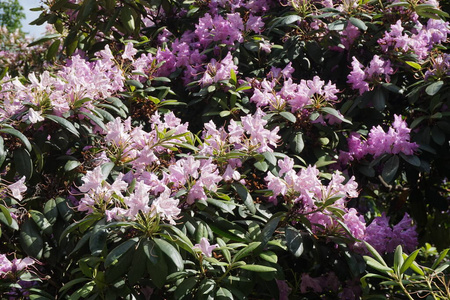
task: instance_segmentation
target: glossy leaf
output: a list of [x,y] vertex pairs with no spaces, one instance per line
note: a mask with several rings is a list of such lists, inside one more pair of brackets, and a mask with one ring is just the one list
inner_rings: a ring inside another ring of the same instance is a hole
[[285,231],[286,239],[287,246],[290,252],[296,257],[300,257],[302,254],[304,250],[303,240],[302,236],[300,232],[294,228],[290,226],[288,226]]
[[105,261],[105,267],[107,267],[113,264],[117,263],[117,262],[120,258],[122,256],[129,250],[136,245],[136,244],[138,240],[137,238],[132,238],[134,239],[127,240],[116,247],[106,256]]
[[184,262],[178,250],[172,245],[166,241],[162,239],[154,239],[154,242],[158,245],[159,249],[169,257],[175,265],[177,269],[177,271],[182,271],[184,268]]
[[39,259],[42,257],[44,245],[44,242],[38,228],[32,220],[28,218],[22,225],[20,229],[20,243],[23,249],[29,256]]

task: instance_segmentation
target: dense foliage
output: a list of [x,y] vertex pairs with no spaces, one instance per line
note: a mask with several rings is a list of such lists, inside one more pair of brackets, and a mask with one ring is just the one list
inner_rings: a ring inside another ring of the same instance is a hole
[[0,288],[4,298],[59,299],[415,299],[447,299],[450,295],[448,270],[450,179],[450,56],[448,52],[449,23],[444,20],[449,16],[436,1],[363,1],[241,0],[222,1],[122,0],[47,0],[35,24],[51,23],[55,31],[30,44],[46,44],[45,58],[52,64],[37,64],[41,70],[19,69],[13,55],[0,81],[0,165],[2,173]]

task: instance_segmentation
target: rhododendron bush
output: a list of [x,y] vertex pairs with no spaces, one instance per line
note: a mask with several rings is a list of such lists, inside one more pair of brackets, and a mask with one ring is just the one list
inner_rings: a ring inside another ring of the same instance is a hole
[[450,103],[449,16],[437,1],[325,1],[278,0],[184,1],[160,0],[139,1],[51,0],[43,2],[36,24],[50,23],[55,30],[30,44],[46,44],[48,63],[33,72],[21,70],[11,55],[0,81],[0,134],[1,204],[0,291],[4,299],[417,299],[421,298],[448,299],[450,203]]

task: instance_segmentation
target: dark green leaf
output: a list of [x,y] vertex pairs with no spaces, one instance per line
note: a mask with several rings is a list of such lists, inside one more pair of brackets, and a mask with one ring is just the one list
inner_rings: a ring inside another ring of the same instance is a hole
[[362,20],[352,17],[350,17],[349,21],[355,26],[360,29],[364,31],[366,31],[368,27],[367,26]]
[[335,117],[341,121],[350,124],[352,124],[352,122],[346,119],[335,109],[331,107],[323,107],[319,110],[321,111],[331,115]]
[[184,268],[184,262],[178,250],[172,245],[166,241],[162,239],[154,239],[154,241],[158,246],[160,250],[164,253],[172,260],[175,265],[177,269],[177,271],[182,271]]
[[376,88],[373,94],[373,99],[372,97],[373,102],[373,106],[379,111],[383,111],[385,109],[386,105],[386,99],[385,95],[383,91],[379,86],[378,88]]
[[53,229],[51,224],[46,218],[40,211],[32,210],[30,210],[29,213],[30,213],[32,218],[34,221],[43,232],[48,235],[52,233]]
[[388,183],[392,182],[392,181],[395,177],[397,173],[397,171],[399,167],[399,158],[397,155],[393,155],[392,157],[387,160],[383,168],[382,175],[383,179]]
[[284,111],[280,112],[280,115],[287,120],[293,123],[297,122],[296,121],[296,116],[291,113],[287,111]]
[[107,230],[101,225],[97,224],[94,228],[89,240],[89,248],[93,256],[99,256],[102,252],[106,245],[106,243],[108,235]]
[[178,284],[174,294],[175,299],[182,299],[186,296],[191,295],[192,293],[191,289],[197,284],[197,280],[199,280],[195,277],[189,277],[184,280],[179,284]]
[[83,111],[82,111],[78,113],[81,114],[85,116],[90,120],[100,127],[101,129],[106,130],[105,124],[104,123],[101,118],[98,117],[90,113]]
[[428,95],[433,96],[436,94],[437,94],[444,84],[444,82],[442,81],[438,81],[429,85],[425,90],[425,91]]
[[14,160],[16,167],[17,172],[22,176],[24,176],[28,179],[32,178],[33,172],[33,162],[30,154],[26,149],[22,148],[17,148],[19,149],[14,150]]
[[295,153],[296,154],[300,154],[303,150],[304,148],[303,133],[299,132],[297,132],[292,139],[291,144],[290,142],[290,147]]
[[286,230],[286,241],[288,249],[292,252],[295,257],[300,257],[304,250],[303,239],[301,233],[296,229],[290,226],[287,226],[285,232]]
[[18,138],[23,144],[30,153],[32,151],[32,147],[27,137],[24,135],[19,131],[13,128],[2,128],[0,131],[1,133],[5,133],[10,134]]
[[72,123],[65,119],[61,117],[53,115],[46,115],[45,118],[50,120],[60,125],[67,130],[73,134],[78,137],[80,137],[78,130],[75,127]]
[[126,82],[128,85],[136,87],[140,89],[144,88],[144,87],[142,83],[136,80],[127,80]]
[[249,192],[245,186],[238,182],[234,182],[236,183],[233,183],[233,186],[240,197],[243,200],[244,204],[247,208],[252,214],[255,214],[256,210],[253,199]]
[[251,243],[236,253],[237,254],[233,257],[232,262],[236,262],[247,256],[251,255],[253,251],[254,250],[262,243],[260,242],[253,242]]
[[39,260],[42,256],[43,252],[44,243],[39,231],[34,222],[30,218],[22,224],[20,234],[20,243],[22,247],[26,254]]
[[120,258],[125,253],[134,246],[135,246],[138,240],[138,238],[134,238],[124,242],[116,247],[106,256],[105,263],[105,267],[109,267],[111,265],[116,263]]
[[59,50],[60,45],[61,41],[61,40],[57,39],[59,40],[55,40],[48,49],[47,51],[46,58],[49,61],[51,61],[55,59],[56,58],[56,54]]

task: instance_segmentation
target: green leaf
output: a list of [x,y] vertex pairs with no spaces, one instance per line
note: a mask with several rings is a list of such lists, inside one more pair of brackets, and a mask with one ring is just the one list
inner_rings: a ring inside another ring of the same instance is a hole
[[288,249],[292,252],[295,257],[300,257],[304,250],[303,241],[302,235],[301,234],[298,230],[290,226],[288,226],[285,231],[286,241]]
[[33,173],[33,162],[30,154],[26,149],[22,148],[17,148],[19,149],[14,150],[14,163],[15,161],[16,170],[21,176],[25,176],[28,180],[32,177]]
[[388,267],[383,265],[371,257],[367,256],[365,256],[363,257],[367,264],[369,266],[378,271],[389,275],[389,274],[393,273],[393,271],[392,269]]
[[232,70],[231,68],[230,73],[230,82],[232,85],[236,85],[237,83],[237,79],[236,74],[233,68]]
[[2,137],[0,137],[0,168],[1,168],[6,158],[6,154],[7,154],[4,148],[4,141]]
[[68,160],[64,166],[64,170],[65,172],[69,172],[75,169],[82,164],[79,161],[75,160]]
[[438,81],[429,85],[425,90],[426,93],[430,96],[435,96],[433,95],[437,94],[444,84],[444,82],[442,81]]
[[297,121],[296,117],[291,112],[285,111],[283,111],[279,113],[282,117],[291,122],[294,123]]
[[160,249],[156,246],[155,249],[156,255],[158,258],[157,262],[154,264],[149,260],[148,259],[147,267],[147,271],[152,281],[155,285],[157,288],[161,289],[164,285],[167,279],[168,275],[168,263],[165,258]]
[[243,201],[244,204],[251,213],[254,214],[256,213],[256,207],[255,207],[253,199],[249,192],[245,186],[238,182],[234,182],[236,183],[233,183],[233,186],[240,197]]
[[26,254],[39,260],[42,256],[43,252],[44,242],[40,234],[39,230],[35,224],[30,218],[22,224],[20,234],[20,243],[22,247]]
[[5,133],[10,134],[18,138],[22,142],[25,147],[27,151],[31,152],[32,151],[32,147],[30,142],[29,142],[28,138],[19,131],[13,128],[2,128],[0,131],[1,133]]
[[120,258],[123,255],[131,248],[137,244],[138,238],[134,238],[124,242],[116,247],[106,256],[105,261],[105,267],[109,267],[111,265],[116,263]]
[[336,31],[340,31],[344,30],[344,29],[347,24],[347,20],[345,20],[339,19],[329,24],[328,25],[328,29],[331,30]]
[[373,99],[372,97],[374,108],[377,109],[378,111],[382,111],[385,109],[386,105],[386,98],[384,93],[381,87],[377,87],[374,92],[373,95]]
[[415,62],[411,61],[405,61],[406,63],[407,64],[415,69],[420,70],[421,70],[422,66],[421,68],[421,65]]
[[357,27],[358,28],[364,31],[366,31],[368,27],[367,26],[362,20],[352,17],[349,17],[351,18],[349,19],[350,23]]
[[228,213],[233,214],[234,214],[233,211],[234,210],[236,206],[233,202],[229,201],[223,201],[215,199],[209,198],[205,201],[207,201],[207,203],[211,204],[219,208]]
[[271,165],[276,166],[277,166],[277,160],[273,152],[265,151],[267,152],[262,153],[266,161],[270,163]]
[[277,215],[275,215],[269,220],[262,230],[259,236],[258,235],[258,240],[262,243],[259,247],[260,252],[263,248],[265,248],[267,244],[270,240],[272,238],[273,234],[278,227],[278,225],[282,217]]
[[179,284],[177,284],[177,287],[174,293],[174,299],[180,299],[184,298],[184,297],[192,294],[191,288],[192,289],[193,289],[197,283],[198,279],[195,277],[190,277],[185,279]]
[[131,8],[127,5],[128,6],[124,6],[121,10],[120,16],[120,20],[122,24],[126,30],[128,34],[130,34],[134,32],[135,28],[135,19],[132,12]]
[[104,130],[106,130],[105,124],[104,123],[101,118],[98,117],[90,113],[83,111],[82,111],[78,113],[85,116],[97,125]]
[[397,155],[393,155],[392,157],[387,160],[383,168],[382,172],[382,176],[386,183],[390,183],[395,177],[397,173],[397,171],[399,167],[399,158]]
[[53,115],[46,115],[45,118],[50,120],[60,125],[68,131],[75,135],[75,136],[80,137],[78,130],[75,127],[72,123],[65,119],[61,117]]
[[352,124],[352,122],[346,119],[335,109],[331,107],[323,107],[319,110],[322,112],[324,112],[331,115],[335,117],[341,121],[350,124]]
[[62,35],[58,33],[53,33],[55,34],[49,34],[39,38],[33,41],[32,43],[28,44],[28,47],[34,46],[48,41],[59,37]]
[[431,268],[434,269],[439,265],[446,256],[450,249],[443,249],[445,250],[441,251],[439,257],[436,259]]
[[177,271],[181,271],[184,270],[184,262],[180,254],[176,248],[172,245],[166,241],[162,239],[154,239],[154,241],[158,246],[161,250],[164,253],[172,260],[175,265],[177,269]]
[[294,154],[299,154],[303,151],[304,147],[303,134],[302,132],[297,132],[292,139],[290,144],[290,148],[296,153]]
[[401,266],[400,270],[400,274],[402,274],[412,265],[416,258],[420,250],[418,249],[417,249],[408,256],[407,255],[406,260],[404,256],[404,261],[402,265]]
[[216,293],[214,299],[221,300],[232,300],[234,299],[232,294],[227,288],[221,287],[216,291]]
[[127,82],[125,83],[131,86],[133,86],[137,88],[142,89],[144,88],[144,85],[140,82],[136,80],[128,80],[124,81]]
[[236,262],[247,256],[251,255],[253,250],[254,250],[262,243],[260,242],[253,242],[251,243],[236,253],[237,254],[233,257],[232,262]]
[[255,272],[276,272],[277,270],[277,269],[272,267],[260,265],[250,264],[246,265],[243,265],[238,268]]
[[156,246],[153,240],[144,240],[142,244],[143,251],[152,264],[157,264],[159,257],[158,255]]
[[0,205],[0,209],[2,212],[8,225],[11,225],[12,223],[12,218],[10,213],[8,209],[8,208],[1,204]]
[[34,221],[43,232],[48,235],[52,233],[53,231],[52,225],[40,211],[32,210],[30,210],[29,213],[30,213],[32,218]]
[[278,257],[274,252],[270,251],[265,251],[261,253],[260,254],[259,256],[266,261],[270,262],[271,263],[275,263],[275,265],[278,261]]
[[61,44],[61,40],[57,39],[59,40],[55,40],[48,49],[47,51],[46,58],[49,61],[51,61],[55,59],[56,58],[56,54],[59,50],[60,44]]
[[96,256],[100,256],[104,248],[105,248],[108,235],[107,230],[101,225],[97,223],[95,227],[94,228],[89,240],[89,248],[91,252],[91,255]]
[[421,160],[415,155],[405,155],[404,153],[400,153],[401,158],[410,164],[417,167],[420,167],[421,163]]
[[404,261],[403,258],[402,246],[400,245],[398,245],[394,253],[394,269],[396,273],[398,276],[401,275],[400,270],[401,266],[402,266]]
[[376,260],[384,266],[387,267],[387,265],[386,263],[381,256],[376,250],[375,248],[368,243],[364,241],[363,241],[367,249],[373,256]]

